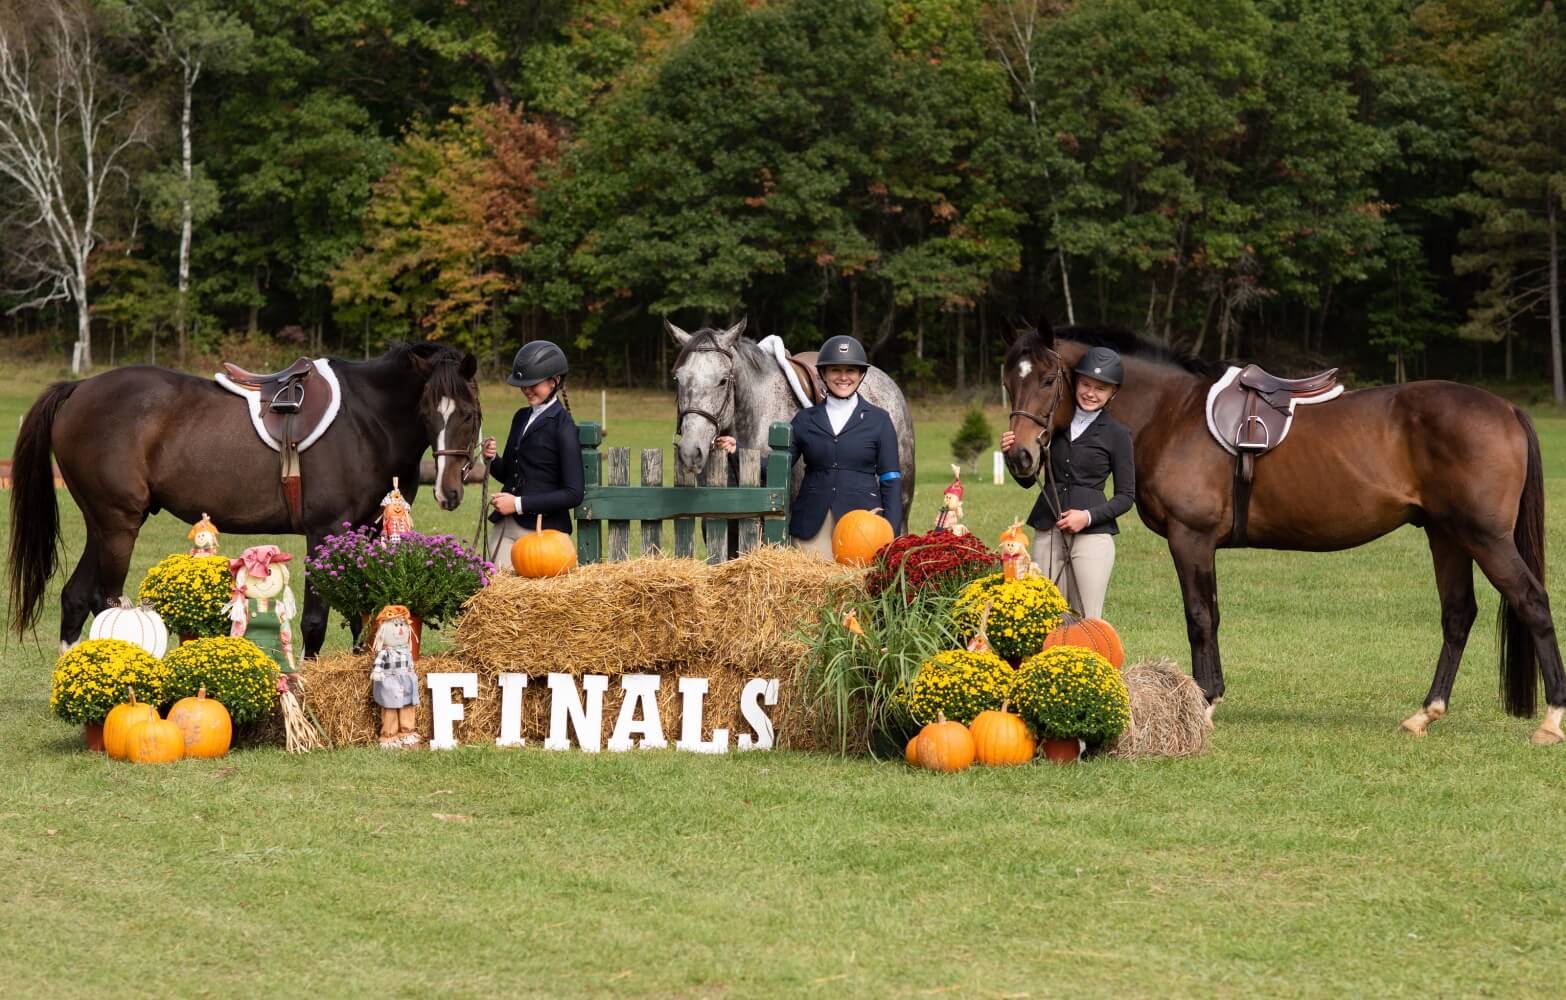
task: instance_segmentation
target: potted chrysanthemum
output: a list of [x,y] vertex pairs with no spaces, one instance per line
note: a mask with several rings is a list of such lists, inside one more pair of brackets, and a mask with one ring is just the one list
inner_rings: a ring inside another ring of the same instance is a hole
[[965,637],[972,637],[983,628],[990,646],[995,653],[1014,665],[1042,649],[1045,639],[1061,622],[1069,607],[1057,586],[1046,577],[1034,575],[1008,581],[1002,573],[994,573],[970,582],[958,596],[952,607],[953,621]]
[[1042,736],[1045,756],[1058,762],[1075,760],[1084,747],[1104,744],[1117,738],[1130,723],[1129,695],[1122,675],[1102,655],[1084,647],[1057,645],[1028,658],[1019,667],[1010,695],[1015,710]]
[[150,568],[139,588],[138,599],[151,605],[162,619],[167,629],[184,639],[225,635],[230,633],[231,623],[223,608],[232,597],[233,580],[227,559],[221,556],[193,556],[175,552]]

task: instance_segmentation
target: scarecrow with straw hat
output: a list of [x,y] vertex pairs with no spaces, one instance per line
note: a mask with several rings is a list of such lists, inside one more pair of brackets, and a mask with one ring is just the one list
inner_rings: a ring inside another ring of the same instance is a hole
[[292,649],[291,621],[296,611],[295,599],[289,584],[288,562],[293,557],[272,544],[246,548],[239,559],[230,560],[229,567],[235,578],[231,600],[225,608],[232,623],[230,635],[248,638],[270,656],[288,674],[296,672]]
[[999,537],[999,552],[1002,563],[1004,579],[1009,581],[1022,579],[1031,574],[1031,560],[1029,554],[1029,541],[1020,520],[1015,520]]
[[401,605],[388,605],[377,615],[372,646],[374,658],[371,674],[373,700],[381,709],[380,746],[384,749],[398,749],[416,745],[422,741],[416,730],[416,709],[419,704],[418,680],[414,667],[417,651],[417,642],[409,609]]
[[960,466],[953,464],[952,468],[954,473],[954,480],[944,491],[942,499],[942,509],[938,512],[933,532],[949,532],[955,536],[960,537],[969,534],[968,529],[960,522],[963,515],[962,501],[964,494],[964,489],[960,479]]
[[189,552],[189,556],[213,556],[218,554],[218,542],[219,532],[207,513],[203,512],[199,521],[194,524],[187,535],[187,539],[192,542],[192,547]]

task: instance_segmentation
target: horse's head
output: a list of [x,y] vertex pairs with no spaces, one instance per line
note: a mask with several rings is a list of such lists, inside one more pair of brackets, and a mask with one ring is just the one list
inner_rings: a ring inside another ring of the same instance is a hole
[[666,320],[663,325],[680,349],[673,370],[676,387],[678,447],[677,458],[680,470],[693,477],[704,468],[715,438],[722,433],[732,433],[735,420],[736,343],[747,326],[743,318],[732,327],[721,331],[705,327],[695,333],[688,333]]
[[1048,323],[1041,320],[1037,328],[1024,331],[1008,348],[1003,373],[1003,382],[1012,407],[1009,428],[1017,439],[1004,456],[1012,475],[1019,477],[1037,476],[1042,467],[1050,436],[1055,429],[1069,426],[1074,404],[1070,370],[1055,349],[1055,337]]
[[462,502],[465,475],[473,460],[473,453],[478,441],[482,418],[481,406],[476,381],[476,358],[447,345],[419,344],[409,356],[415,370],[426,382],[417,407],[436,461],[435,498],[443,510],[453,510]]

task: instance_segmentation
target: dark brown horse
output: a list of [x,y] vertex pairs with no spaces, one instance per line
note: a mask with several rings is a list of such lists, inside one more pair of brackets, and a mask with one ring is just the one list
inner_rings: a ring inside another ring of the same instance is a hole
[[[1442,612],[1443,645],[1429,694],[1403,728],[1419,736],[1446,712],[1461,656],[1477,612],[1471,573],[1475,561],[1500,593],[1502,706],[1514,716],[1533,716],[1541,671],[1549,711],[1532,739],[1540,744],[1561,742],[1566,681],[1544,582],[1544,499],[1538,439],[1529,417],[1515,406],[1481,389],[1449,382],[1430,381],[1352,391],[1329,403],[1301,409],[1287,438],[1256,463],[1246,544],[1268,549],[1330,551],[1362,545],[1410,522],[1425,529],[1432,553]],[[1212,437],[1206,425],[1205,396],[1226,367],[1183,357],[1119,332],[1071,327],[1056,334],[1045,328],[1024,332],[1008,349],[1003,380],[1015,408],[1009,426],[1018,439],[1005,458],[1014,476],[1036,475],[1052,428],[1068,427],[1073,408],[1070,370],[1088,347],[1102,345],[1118,350],[1125,362],[1125,380],[1109,409],[1134,437],[1138,512],[1146,526],[1167,539],[1182,589],[1194,677],[1212,708],[1225,694],[1219,652],[1215,551],[1232,541],[1234,460]]]
[[[27,414],[16,442],[10,530],[11,626],[19,633],[36,626],[46,586],[59,562],[60,522],[50,463],[51,450],[86,522],[87,537],[83,555],[62,591],[61,644],[75,643],[87,616],[121,594],[137,534],[148,516],[164,509],[191,523],[207,511],[224,532],[286,534],[292,529],[279,483],[279,458],[254,432],[245,401],[209,380],[156,367],[140,366],[115,369],[79,382],[57,382],[46,389]],[[471,453],[477,441],[481,416],[473,356],[445,345],[422,343],[396,346],[379,359],[361,363],[329,360],[343,394],[340,411],[328,430],[300,455],[306,544],[310,550],[341,523],[370,524],[394,475],[400,478],[410,500],[416,494],[420,457],[432,447],[449,454],[434,492],[441,508],[453,509],[462,501],[464,462],[453,459]],[[314,655],[324,640],[328,610],[307,586],[301,625],[306,655]]]

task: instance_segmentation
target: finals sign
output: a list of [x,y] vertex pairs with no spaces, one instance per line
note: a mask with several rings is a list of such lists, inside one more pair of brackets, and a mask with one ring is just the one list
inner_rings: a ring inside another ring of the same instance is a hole
[[[549,673],[546,680],[550,701],[550,722],[545,749],[570,749],[573,729],[578,747],[595,753],[601,750],[604,696],[611,680],[607,675],[589,674],[582,676],[580,690],[573,674]],[[606,747],[612,752],[638,748],[658,749],[668,747],[657,697],[665,675],[627,674],[618,678],[625,696]],[[432,749],[455,748],[454,723],[464,718],[464,705],[452,698],[455,691],[470,699],[478,696],[479,675],[471,672],[428,673],[433,721]],[[681,700],[680,739],[674,744],[677,750],[704,753],[728,753],[730,737],[728,729],[715,729],[710,740],[702,740],[704,703],[708,688],[707,678],[677,677],[676,681]],[[739,733],[735,744],[739,750],[768,750],[774,747],[774,726],[764,707],[778,704],[779,680],[755,677],[745,684],[740,695],[740,714],[753,733]],[[530,677],[521,673],[501,673],[495,680],[501,691],[500,731],[495,744],[506,748],[526,745],[521,735],[523,703]]]

